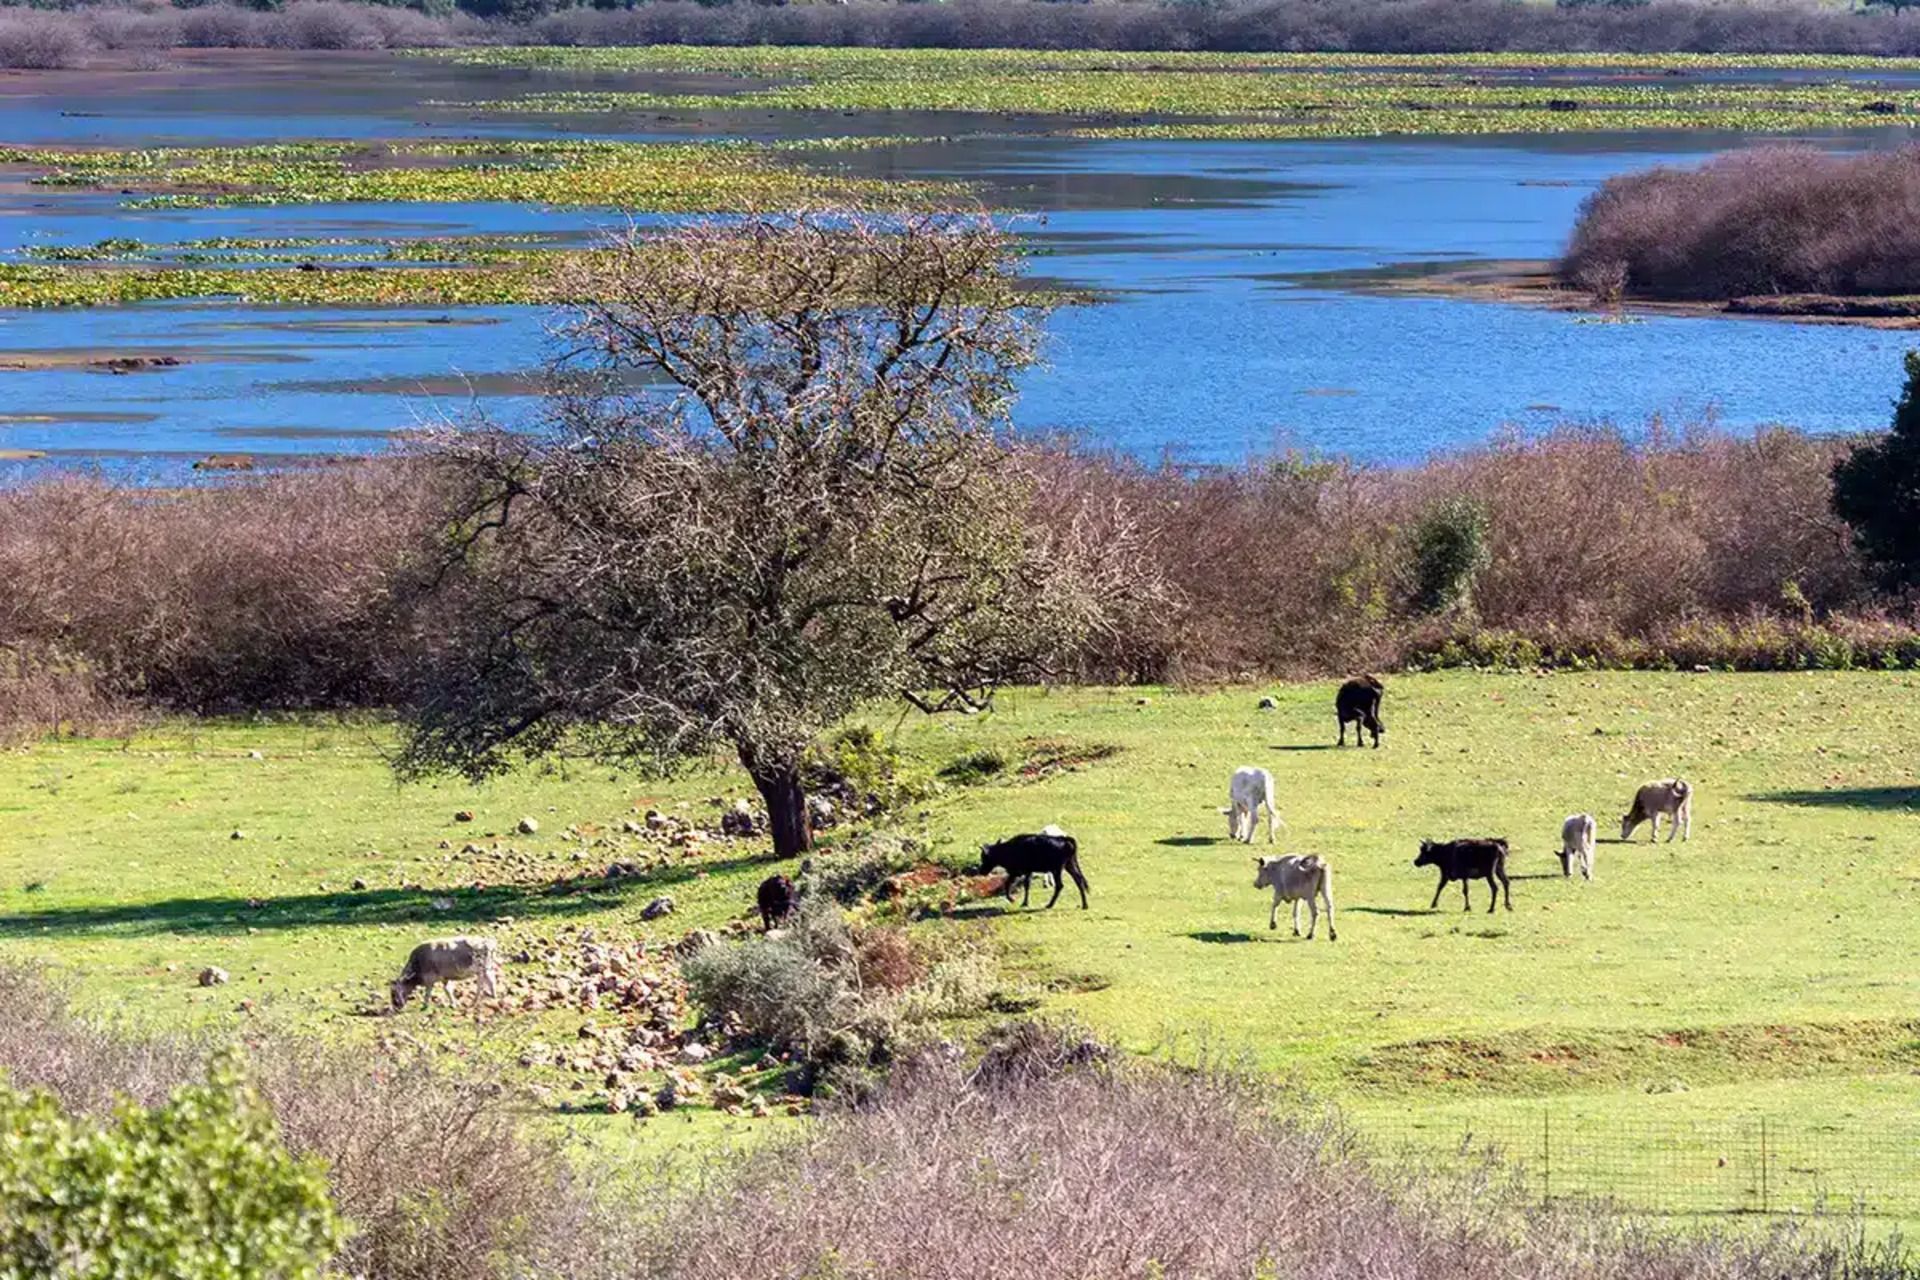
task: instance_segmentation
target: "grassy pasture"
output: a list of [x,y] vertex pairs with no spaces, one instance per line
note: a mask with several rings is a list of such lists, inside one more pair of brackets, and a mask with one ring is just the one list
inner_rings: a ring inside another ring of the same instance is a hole
[[[1899,673],[1491,675],[1460,672],[1390,679],[1385,749],[1335,751],[1329,684],[1280,688],[1277,711],[1256,710],[1257,692],[1011,691],[995,713],[968,720],[883,719],[907,751],[937,765],[989,747],[1019,759],[1033,737],[1119,747],[1112,757],[1035,780],[998,780],[948,791],[924,820],[938,857],[961,863],[977,841],[1058,821],[1077,835],[1093,890],[1092,909],[1008,910],[998,898],[962,904],[958,917],[992,921],[1016,972],[1047,998],[1141,1051],[1177,1039],[1246,1054],[1297,1089],[1337,1099],[1380,1140],[1447,1147],[1469,1130],[1521,1147],[1546,1114],[1566,1144],[1604,1144],[1670,1208],[1707,1208],[1695,1179],[1751,1177],[1734,1128],[1767,1115],[1775,1124],[1777,1195],[1875,1184],[1917,1150],[1920,954],[1911,929],[1920,885],[1920,676]],[[633,805],[691,806],[743,790],[741,778],[720,768],[663,785],[594,771],[400,789],[385,772],[381,724],[172,726],[130,741],[35,744],[0,757],[0,951],[70,968],[95,1007],[162,1021],[282,1019],[347,1036],[382,1035],[394,1023],[355,1017],[416,937],[512,917],[514,930],[552,931],[567,922],[633,934],[641,904],[663,890],[681,904],[660,937],[743,914],[767,866],[761,846],[717,847],[614,888],[556,896],[513,886],[498,868],[463,858],[457,846],[496,831],[548,875],[617,858],[617,824]],[[1279,850],[1321,852],[1334,863],[1339,942],[1268,931],[1248,849],[1228,842],[1220,815],[1227,772],[1245,762],[1272,769],[1286,822]],[[1513,839],[1514,910],[1461,912],[1457,886],[1430,912],[1434,876],[1410,866],[1419,838],[1480,833]],[[1634,783],[1677,773],[1698,788],[1690,843],[1610,843]],[[1585,809],[1603,834],[1595,883],[1561,879],[1555,854],[1561,817]],[[503,1056],[536,1028],[441,1021],[440,1037],[456,1050]],[[202,991],[191,975],[209,962],[230,970],[234,984]],[[508,835],[522,814],[540,819],[538,836]]]

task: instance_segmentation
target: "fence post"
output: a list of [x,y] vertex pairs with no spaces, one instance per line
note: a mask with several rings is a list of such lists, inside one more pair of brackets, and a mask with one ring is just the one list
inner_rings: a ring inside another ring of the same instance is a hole
[[1551,1201],[1551,1150],[1550,1109],[1543,1106],[1542,1117],[1542,1161],[1543,1183],[1543,1203]]
[[1770,1214],[1769,1157],[1767,1123],[1765,1115],[1760,1118],[1760,1165],[1762,1210],[1763,1214]]

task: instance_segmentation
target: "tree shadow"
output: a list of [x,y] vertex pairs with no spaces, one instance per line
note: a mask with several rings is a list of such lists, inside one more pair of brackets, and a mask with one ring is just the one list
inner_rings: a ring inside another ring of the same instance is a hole
[[1155,842],[1159,845],[1177,847],[1199,847],[1215,845],[1224,842],[1225,838],[1201,836],[1175,836],[1160,839]]
[[[95,906],[58,907],[0,917],[0,940],[109,932],[125,937],[170,933],[235,933],[339,926],[360,927],[390,924],[472,925],[509,915],[521,918],[556,918],[612,910],[646,901],[664,887],[690,881],[703,871],[712,874],[743,870],[776,859],[762,854],[718,860],[684,863],[642,874],[609,879],[595,877],[535,884],[504,884],[478,890],[463,886],[346,891],[263,898],[255,908],[244,897],[201,896]],[[450,904],[443,910],[432,905],[436,898]],[[752,904],[743,892],[742,907]]]
[[1559,880],[1569,878],[1561,875],[1549,872],[1519,874],[1510,872],[1508,879],[1513,882],[1551,880]]
[[1754,801],[1812,807],[1841,807],[1886,810],[1920,809],[1920,786],[1883,786],[1873,787],[1782,791],[1750,794],[1746,798]]
[[1253,941],[1253,936],[1245,932],[1231,931],[1193,931],[1184,936],[1203,943],[1214,944],[1226,944],[1249,943]]

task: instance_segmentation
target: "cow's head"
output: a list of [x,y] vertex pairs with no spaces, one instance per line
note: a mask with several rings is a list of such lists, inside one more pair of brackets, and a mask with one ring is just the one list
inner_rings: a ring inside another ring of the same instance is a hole
[[1420,852],[1413,865],[1417,867],[1432,865],[1436,862],[1433,842],[1422,840],[1420,848]]
[[1235,809],[1229,806],[1218,807],[1218,812],[1227,819],[1229,839],[1239,839],[1239,825]]
[[982,844],[981,849],[981,862],[979,874],[984,875],[991,874],[996,867],[1000,865],[998,853],[999,846],[995,844]]
[[1276,866],[1279,861],[1278,857],[1264,856],[1258,856],[1253,859],[1256,863],[1257,871],[1254,887],[1257,889],[1269,887],[1277,873]]
[[1635,813],[1631,811],[1621,817],[1621,832],[1620,839],[1624,841],[1630,838],[1633,828],[1637,825]]
[[403,1009],[410,999],[412,987],[406,980],[402,979],[391,983],[390,994],[392,1009],[397,1012]]

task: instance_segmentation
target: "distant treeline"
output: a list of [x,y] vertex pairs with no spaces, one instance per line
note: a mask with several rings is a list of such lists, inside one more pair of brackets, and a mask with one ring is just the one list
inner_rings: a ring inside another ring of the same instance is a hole
[[[1749,436],[1656,429],[1644,440],[1588,427],[1504,440],[1408,468],[1370,468],[1342,461],[1276,455],[1228,469],[1152,465],[1064,446],[1027,452],[1035,517],[1090,536],[1145,548],[1120,572],[1173,585],[1088,643],[1059,678],[1098,682],[1195,682],[1456,664],[1769,669],[1920,666],[1920,635],[1906,615],[1883,613],[1843,524],[1830,512],[1831,467],[1855,442],[1776,429]],[[408,659],[447,625],[445,616],[412,616],[395,591],[443,521],[430,456],[267,475],[175,491],[119,487],[96,478],[54,478],[0,492],[0,723],[25,730],[100,723],[126,711],[228,712],[388,706],[404,698]]]
[[0,65],[23,68],[75,67],[112,55],[183,48],[371,49],[476,44],[633,45],[661,43],[1240,51],[1467,52],[1471,51],[1920,54],[1920,19],[1904,14],[1905,3],[1862,10],[1807,3],[1697,3],[1692,0],[1563,0],[1552,6],[1497,0],[856,0],[846,3],[699,2],[686,0],[577,4],[567,0],[426,0],[417,6],[321,0],[257,6],[84,4],[17,6],[0,15]]

